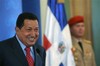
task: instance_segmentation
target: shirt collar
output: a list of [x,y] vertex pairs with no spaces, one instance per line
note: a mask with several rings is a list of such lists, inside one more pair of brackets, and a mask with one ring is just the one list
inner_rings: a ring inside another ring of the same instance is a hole
[[[16,34],[16,37],[23,51],[24,51],[24,50],[26,47],[20,40]],[[32,49],[34,48],[30,47],[31,51],[32,51]]]
[[80,42],[78,41],[82,42],[82,39],[77,39],[76,37],[72,36],[72,40],[73,38],[76,42]]

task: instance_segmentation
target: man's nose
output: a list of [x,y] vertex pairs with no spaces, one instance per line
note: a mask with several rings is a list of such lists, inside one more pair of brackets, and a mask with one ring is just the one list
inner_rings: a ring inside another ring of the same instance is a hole
[[30,35],[35,37],[39,35],[39,32],[32,31],[31,33],[32,34]]
[[31,36],[35,36],[35,31],[31,31]]

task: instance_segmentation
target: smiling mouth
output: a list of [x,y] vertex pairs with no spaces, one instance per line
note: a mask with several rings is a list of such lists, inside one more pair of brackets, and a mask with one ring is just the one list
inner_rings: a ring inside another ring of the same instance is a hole
[[28,36],[28,40],[32,42],[34,41],[34,37]]
[[34,40],[34,38],[29,38],[29,40],[33,42]]

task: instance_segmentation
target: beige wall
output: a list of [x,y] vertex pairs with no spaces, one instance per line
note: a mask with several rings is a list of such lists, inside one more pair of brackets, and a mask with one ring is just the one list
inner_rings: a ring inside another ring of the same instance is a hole
[[45,31],[45,27],[46,17],[46,12],[47,4],[47,0],[40,0],[40,3],[41,7],[40,5],[41,9],[41,18],[42,30],[42,38]]

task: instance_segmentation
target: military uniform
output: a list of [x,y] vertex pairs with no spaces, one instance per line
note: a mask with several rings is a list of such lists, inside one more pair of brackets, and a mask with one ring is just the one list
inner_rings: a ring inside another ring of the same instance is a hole
[[78,43],[78,40],[76,38],[72,37],[73,48],[72,49],[74,57],[74,58],[76,65],[77,66],[96,66],[95,62],[94,53],[92,47],[91,42],[83,39],[81,41],[83,49],[82,51],[82,49]]

